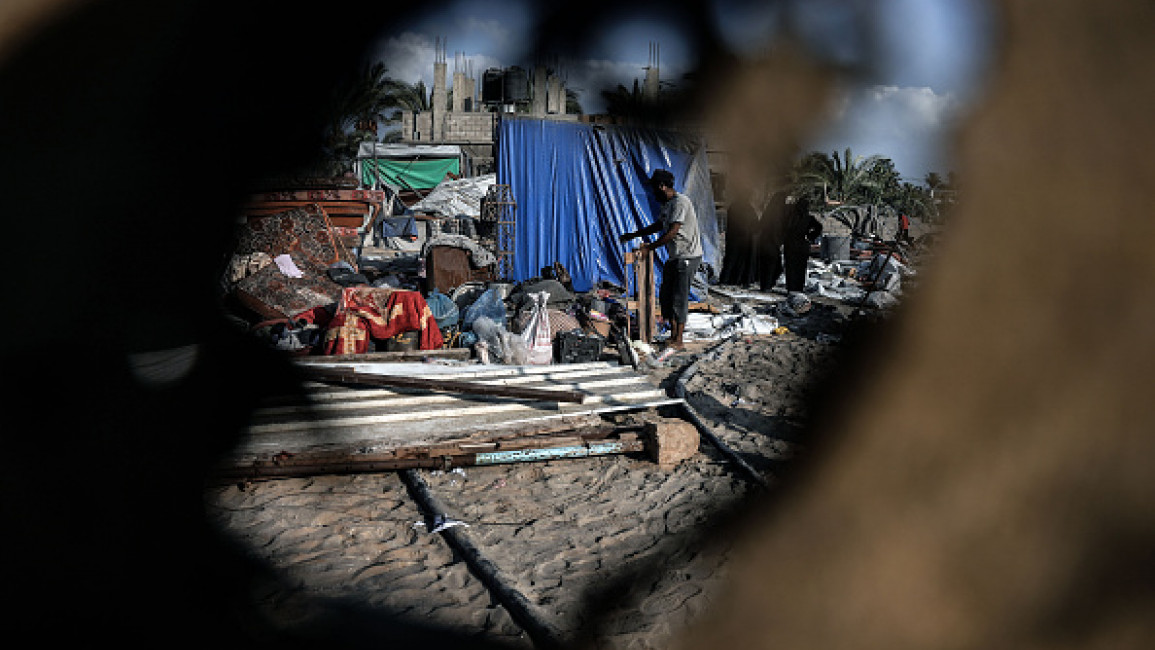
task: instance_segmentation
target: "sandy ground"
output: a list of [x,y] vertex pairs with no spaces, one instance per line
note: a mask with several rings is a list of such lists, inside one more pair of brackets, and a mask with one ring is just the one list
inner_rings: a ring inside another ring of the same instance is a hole
[[[668,471],[641,454],[420,473],[451,517],[468,525],[454,530],[468,538],[564,639],[602,648],[662,648],[684,626],[710,608],[730,567],[727,527],[735,524],[743,506],[765,491],[730,458],[704,441],[697,456]],[[394,620],[453,631],[464,636],[519,647],[533,647],[532,639],[439,533],[428,533],[421,511],[398,473],[288,479],[208,489],[209,512],[228,537],[237,540],[284,576],[284,582],[255,586],[250,597],[270,628],[292,631],[317,619],[319,604],[332,600],[355,603]],[[777,473],[805,448],[804,388],[837,344],[817,334],[839,335],[847,310],[819,303],[806,318],[781,320],[791,333],[694,343],[664,366],[645,369],[655,383],[675,394],[680,378],[687,399],[714,435],[763,476],[773,491]]]

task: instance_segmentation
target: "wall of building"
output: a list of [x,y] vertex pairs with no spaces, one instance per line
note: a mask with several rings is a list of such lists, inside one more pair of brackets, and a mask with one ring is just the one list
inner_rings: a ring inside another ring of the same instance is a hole
[[[446,64],[442,59],[435,62],[432,95],[433,110],[419,113],[409,112],[403,113],[401,139],[405,144],[455,144],[461,146],[465,154],[467,168],[462,170],[467,176],[495,172],[496,134],[500,113],[482,110],[477,100],[476,80],[459,70],[454,70],[453,81],[452,111],[441,109],[450,102],[446,86]],[[540,66],[534,70],[536,85],[531,101],[533,114],[538,117],[577,122],[581,116],[565,114],[565,83],[553,75],[547,75],[545,68]]]
[[497,117],[496,113],[443,111],[440,115],[440,138],[435,138],[434,125],[434,114],[430,112],[417,113],[407,112],[402,115],[402,141],[411,144],[451,143],[458,144],[465,143],[492,144],[496,129]]

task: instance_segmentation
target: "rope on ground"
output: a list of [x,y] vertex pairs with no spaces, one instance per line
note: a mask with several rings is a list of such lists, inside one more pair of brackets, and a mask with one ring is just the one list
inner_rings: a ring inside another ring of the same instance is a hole
[[756,483],[764,489],[769,489],[769,484],[765,477],[750,465],[735,451],[718,438],[698,414],[689,402],[686,396],[686,384],[698,370],[698,364],[703,360],[712,360],[720,357],[724,350],[733,344],[736,338],[730,337],[706,351],[680,374],[674,386],[676,395],[681,401],[681,405],[687,416],[705,438]]
[[[512,619],[524,630],[537,648],[544,650],[556,650],[566,646],[560,631],[549,623],[537,607],[523,594],[514,588],[498,567],[477,548],[464,530],[457,527],[449,527],[439,531],[444,539],[465,561],[470,569],[508,611]],[[447,512],[444,506],[434,495],[417,470],[408,469],[401,472],[400,476],[428,521],[432,521],[439,516],[444,517]]]

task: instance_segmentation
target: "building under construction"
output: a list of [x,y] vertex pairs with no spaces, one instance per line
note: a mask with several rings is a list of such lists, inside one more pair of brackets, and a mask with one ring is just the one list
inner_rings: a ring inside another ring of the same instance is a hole
[[431,109],[421,112],[410,111],[402,113],[402,142],[408,144],[448,144],[460,146],[472,167],[469,171],[476,175],[493,172],[494,168],[494,147],[499,117],[503,113],[550,119],[579,120],[578,115],[567,115],[565,81],[557,74],[557,65],[535,64],[531,71],[519,66],[486,69],[482,74],[480,87],[470,60],[460,53],[455,53],[452,86],[448,86],[448,63],[444,40],[438,40],[435,59]]

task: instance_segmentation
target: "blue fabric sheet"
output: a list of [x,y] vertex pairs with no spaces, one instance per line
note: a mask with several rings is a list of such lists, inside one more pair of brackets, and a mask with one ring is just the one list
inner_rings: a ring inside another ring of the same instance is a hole
[[[497,183],[509,185],[517,209],[512,281],[520,282],[540,275],[541,269],[558,261],[571,273],[575,291],[586,291],[603,280],[626,287],[625,251],[635,248],[641,240],[620,244],[617,237],[627,232],[636,231],[656,221],[660,206],[649,187],[648,178],[656,168],[666,168],[674,174],[676,189],[691,198],[698,216],[704,252],[703,266],[718,269],[718,231],[705,148],[701,141],[682,134],[631,127],[607,126],[519,118],[502,120],[499,129]],[[664,249],[657,251],[656,273],[659,281],[666,253]]]
[[416,239],[418,234],[415,217],[410,216],[405,216],[401,217],[391,217],[383,219],[379,222],[379,226],[380,236],[384,238],[393,237],[401,237],[407,239]]

